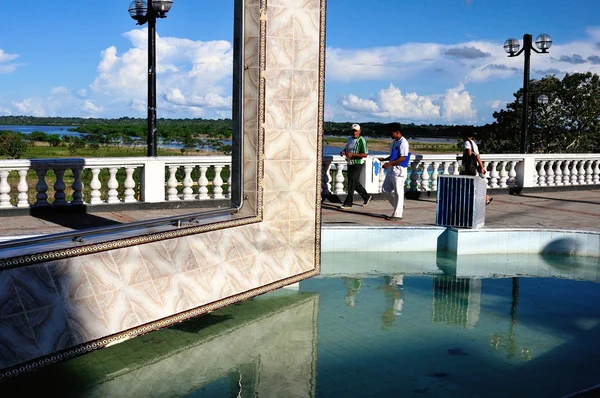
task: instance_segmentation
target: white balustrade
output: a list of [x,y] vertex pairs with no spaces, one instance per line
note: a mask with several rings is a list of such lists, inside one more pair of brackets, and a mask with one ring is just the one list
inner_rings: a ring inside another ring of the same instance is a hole
[[[0,160],[0,209],[55,206],[133,203],[140,201],[150,202],[208,200],[231,198],[231,157],[210,156],[156,158],[113,158]],[[485,167],[490,170],[487,176],[489,189],[505,189],[509,187],[550,187],[564,185],[580,185],[591,186],[600,184],[600,154],[487,154],[481,156]],[[441,175],[458,175],[460,166],[455,154],[433,155],[414,154],[409,168],[406,189],[416,191],[437,191],[437,177]],[[323,195],[344,194],[346,160],[340,156],[324,157],[321,188]],[[38,180],[33,183],[28,180],[29,171],[35,172]],[[378,185],[380,193],[385,173],[380,172]],[[54,175],[52,187],[47,186],[49,171]],[[29,191],[33,186],[35,191],[30,196]],[[65,183],[72,180],[71,187]],[[90,192],[85,198],[84,191]]]
[[[564,185],[595,185],[600,184],[600,154],[491,154],[481,156],[484,167],[488,170],[486,174],[488,189],[503,189],[517,187],[550,187]],[[437,191],[437,177],[441,175],[459,175],[460,163],[456,161],[456,155],[422,155],[414,154],[409,168],[406,189],[413,191]],[[345,194],[343,187],[345,182],[343,171],[346,165],[345,160],[339,156],[326,156],[323,161],[323,170],[322,193]],[[385,177],[384,173],[379,173],[379,193]],[[335,188],[332,193],[331,187],[333,170],[335,170]]]

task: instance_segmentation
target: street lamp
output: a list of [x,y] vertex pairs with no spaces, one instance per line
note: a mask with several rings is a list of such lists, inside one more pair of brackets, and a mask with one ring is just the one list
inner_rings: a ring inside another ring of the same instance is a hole
[[147,124],[148,122],[147,140],[147,155],[153,157],[157,155],[157,148],[156,123],[157,119],[156,114],[156,31],[155,27],[157,18],[165,18],[172,5],[173,0],[151,0],[149,4],[142,0],[134,0],[130,5],[128,10],[131,17],[141,25],[148,23],[148,105]]
[[525,57],[524,64],[523,94],[522,121],[521,153],[527,153],[527,120],[528,98],[529,90],[530,60],[531,50],[537,53],[547,53],[552,44],[552,40],[550,36],[546,34],[542,34],[537,37],[535,43],[536,50],[532,44],[532,36],[526,33],[523,37],[523,48],[520,49],[520,45],[518,40],[513,38],[507,40],[504,44],[504,48],[509,57],[514,57],[524,53]]

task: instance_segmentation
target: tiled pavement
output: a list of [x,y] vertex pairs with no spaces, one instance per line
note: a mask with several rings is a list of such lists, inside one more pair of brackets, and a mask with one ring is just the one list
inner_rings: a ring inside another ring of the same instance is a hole
[[[494,200],[486,207],[485,228],[551,228],[573,230],[600,231],[600,190],[578,190],[551,192],[540,191],[533,193],[523,193],[519,195],[496,194],[492,191],[488,191]],[[394,221],[385,220],[385,216],[391,214],[391,204],[380,195],[366,207],[362,207],[362,200],[358,199],[358,204],[349,209],[342,210],[326,201],[323,207],[322,218],[323,226],[334,225],[353,225],[410,226],[435,226],[436,204],[435,192],[429,198],[425,193],[417,200],[405,200],[405,208],[402,220]]]

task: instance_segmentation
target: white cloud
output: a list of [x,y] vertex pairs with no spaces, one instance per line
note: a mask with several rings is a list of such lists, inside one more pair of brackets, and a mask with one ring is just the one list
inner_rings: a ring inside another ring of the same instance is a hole
[[82,104],[80,108],[81,111],[85,113],[95,115],[100,113],[103,112],[104,108],[103,107],[98,105],[93,101],[89,100],[85,100]]
[[487,104],[491,109],[499,109],[501,105],[503,102],[500,100],[496,100],[492,101],[488,101]]
[[400,89],[391,84],[388,88],[379,90],[373,98],[363,99],[351,94],[346,97],[341,98],[338,102],[339,106],[347,112],[354,113],[359,113],[371,117],[389,119],[406,119],[425,120],[431,118],[438,118],[440,113],[440,107],[433,104],[432,99],[424,96],[420,96],[415,93],[411,93],[403,94]]
[[472,107],[472,99],[469,93],[464,89],[464,85],[461,83],[456,87],[447,90],[443,100],[443,118],[451,122],[455,122],[459,121],[462,123],[474,122],[476,118],[476,111]]
[[66,95],[70,94],[70,89],[64,86],[56,86],[58,87],[53,87],[50,92],[51,94],[56,95]]
[[17,110],[17,114],[24,115],[28,115],[40,117],[44,117],[48,115],[44,106],[43,100],[39,98],[28,98],[21,101],[13,101],[12,104],[13,108]]
[[472,99],[469,93],[464,89],[464,85],[460,83],[457,87],[449,89],[443,94],[432,96],[423,96],[413,92],[404,94],[401,90],[391,83],[388,88],[379,90],[372,98],[361,98],[352,94],[338,99],[337,109],[330,109],[328,113],[328,120],[332,120],[339,113],[363,119],[373,118],[384,120],[395,120],[416,121],[430,123],[438,122],[467,123],[476,120],[476,112],[472,107]]
[[[232,104],[231,96],[222,94],[230,94],[233,54],[232,44],[226,41],[211,41],[205,42],[179,38],[157,36],[157,106],[164,114],[177,113],[192,113],[197,115],[200,108],[228,111],[229,117]],[[102,51],[97,75],[90,87],[96,95],[112,96],[112,101],[130,105],[128,109],[145,114],[146,106],[141,107],[141,100],[145,103],[147,95],[147,29],[137,29],[125,33],[124,37],[130,40],[133,47],[120,55],[114,46]]]
[[16,68],[20,66],[20,64],[11,62],[20,56],[17,54],[7,54],[4,50],[0,49],[0,74],[6,74],[14,72]]

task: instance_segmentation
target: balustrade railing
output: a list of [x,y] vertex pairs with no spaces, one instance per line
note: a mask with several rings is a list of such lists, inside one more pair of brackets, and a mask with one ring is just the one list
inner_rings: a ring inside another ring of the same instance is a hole
[[[600,185],[600,154],[488,154],[480,156],[486,169],[486,177],[488,189],[504,189],[512,187],[528,188],[533,187],[550,187],[570,185]],[[408,170],[409,176],[406,181],[406,191],[437,191],[437,177],[441,175],[459,175],[461,165],[455,154],[435,155],[413,155]],[[322,195],[334,194],[346,194],[346,160],[340,156],[327,156],[323,158],[322,179]],[[380,193],[385,177],[382,169],[377,174]],[[376,170],[364,170],[368,174]]]
[[[114,204],[143,202],[150,203],[181,201],[210,201],[230,198],[231,172],[231,158],[226,156],[131,158],[43,159],[17,160],[0,160],[0,209],[6,209],[53,206]],[[600,185],[600,154],[490,154],[481,156],[487,172],[485,177],[489,189],[503,189],[511,187],[544,187],[590,185]],[[409,191],[436,191],[438,175],[459,175],[460,165],[455,154],[433,155],[414,154],[410,166],[405,188]],[[322,195],[346,193],[345,158],[338,156],[325,156],[323,160]],[[380,192],[385,177],[381,169],[376,177],[378,181],[377,192]]]
[[0,160],[0,209],[74,205],[90,205],[147,202],[154,203],[168,201],[196,201],[226,199],[230,198],[231,174],[231,158],[227,156],[208,156],[188,157],[138,158],[41,159],[21,160]]

